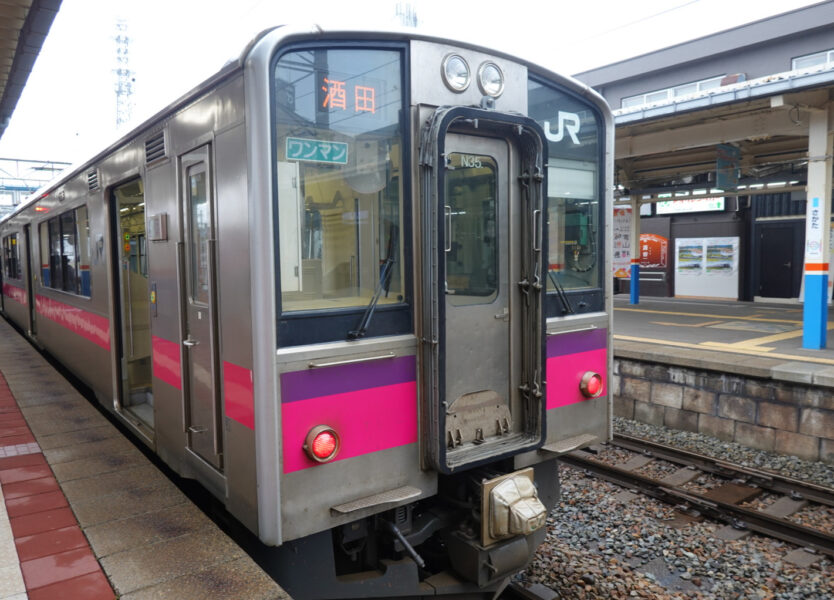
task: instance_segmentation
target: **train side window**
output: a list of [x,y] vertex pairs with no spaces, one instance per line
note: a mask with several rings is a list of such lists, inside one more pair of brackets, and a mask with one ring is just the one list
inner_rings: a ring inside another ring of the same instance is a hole
[[86,205],[76,209],[67,211],[40,224],[39,228],[41,263],[41,280],[43,286],[87,297],[91,296],[90,255],[90,237],[88,213]]
[[3,274],[8,279],[19,279],[22,277],[20,263],[20,253],[18,241],[18,233],[5,236],[2,241],[3,253]]
[[[280,288],[280,309],[283,325],[300,333],[285,333],[278,342],[286,345],[343,339],[370,305],[376,307],[368,336],[410,332],[411,323],[404,263],[408,254],[404,245],[405,217],[402,169],[405,133],[402,52],[397,49],[327,48],[289,51],[277,59],[273,80],[276,165],[278,264]],[[290,322],[305,318],[317,319],[316,326],[336,311],[342,316],[314,334],[311,328]],[[392,311],[402,310],[402,316],[392,317]]]
[[39,224],[40,253],[41,275],[41,283],[43,287],[52,287],[51,274],[51,259],[50,252],[49,221],[44,221]]
[[60,227],[60,222],[58,218],[49,219],[48,226],[49,248],[50,287],[61,290],[63,289],[62,246]]
[[63,284],[62,290],[77,293],[77,241],[75,215],[74,211],[68,211],[59,216],[60,224],[60,243],[62,279]]
[[87,207],[81,206],[75,210],[75,218],[77,234],[76,240],[77,244],[78,278],[78,293],[83,296],[91,297],[91,259],[90,228]]

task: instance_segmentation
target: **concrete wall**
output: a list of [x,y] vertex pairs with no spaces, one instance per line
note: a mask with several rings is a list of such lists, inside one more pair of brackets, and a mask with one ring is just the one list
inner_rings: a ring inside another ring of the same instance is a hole
[[614,415],[651,424],[708,435],[754,448],[794,456],[811,461],[820,460],[834,465],[834,394],[824,388],[764,379],[615,358]]

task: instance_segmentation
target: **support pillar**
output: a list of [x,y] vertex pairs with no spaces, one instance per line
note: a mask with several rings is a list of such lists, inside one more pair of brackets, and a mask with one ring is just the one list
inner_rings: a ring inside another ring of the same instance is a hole
[[803,315],[803,349],[825,349],[827,341],[828,309],[828,276],[830,257],[829,243],[830,235],[832,172],[832,155],[834,151],[834,132],[832,132],[834,104],[830,103],[823,109],[811,109],[809,131],[809,156],[807,190],[806,231],[804,266],[804,279],[805,289]]
[[633,196],[630,198],[631,204],[631,210],[630,253],[631,258],[630,273],[630,304],[634,305],[639,304],[640,258],[640,208],[638,196]]

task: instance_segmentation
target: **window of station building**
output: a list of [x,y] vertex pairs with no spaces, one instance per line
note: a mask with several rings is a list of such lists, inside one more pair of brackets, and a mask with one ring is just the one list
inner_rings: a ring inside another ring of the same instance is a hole
[[574,301],[569,310],[562,301],[562,309],[548,310],[548,315],[553,316],[581,310],[603,310],[602,273],[604,257],[604,222],[600,165],[602,160],[602,130],[599,113],[583,101],[530,79],[528,83],[529,113],[543,128],[548,141],[547,214],[547,227],[549,248],[547,289],[551,296],[569,296],[575,293],[584,297],[582,301]]
[[91,296],[90,257],[90,232],[88,215],[86,205],[76,209],[68,211],[39,224],[39,229],[41,264],[41,278],[43,286],[87,297]]
[[22,277],[20,261],[20,251],[18,241],[18,233],[4,236],[2,240],[3,264],[3,274],[6,279],[19,279]]
[[273,85],[275,132],[277,207],[281,311],[284,316],[315,311],[362,309],[376,301],[376,314],[390,306],[401,305],[406,300],[403,235],[404,224],[402,167],[404,142],[404,111],[402,53],[397,49],[327,48],[287,51],[275,63]]
[[792,70],[810,69],[816,67],[826,67],[834,65],[834,49],[824,51],[798,57],[792,59]]
[[701,92],[720,87],[724,75],[720,75],[714,77],[694,82],[687,83],[664,89],[649,92],[624,98],[621,101],[621,108],[635,108],[641,106],[657,103],[666,102],[676,98]]

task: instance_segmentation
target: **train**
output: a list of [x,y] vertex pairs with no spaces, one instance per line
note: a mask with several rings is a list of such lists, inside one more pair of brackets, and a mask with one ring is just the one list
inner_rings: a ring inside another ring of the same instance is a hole
[[545,537],[547,516],[559,499],[558,456],[612,437],[611,214],[613,186],[613,119],[604,99],[585,85],[506,52],[404,29],[344,30],[284,25],[265,30],[218,72],[96,154],[65,171],[1,220],[3,315],[95,392],[95,399],[180,476],[198,481],[264,548],[261,564],[294,598],[425,597],[492,597],[525,567]]

